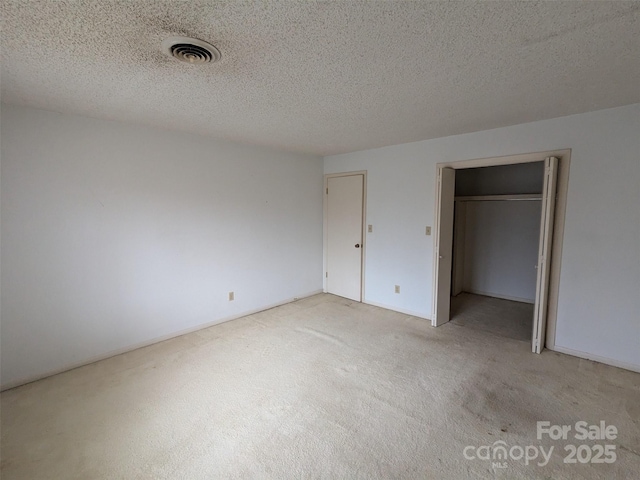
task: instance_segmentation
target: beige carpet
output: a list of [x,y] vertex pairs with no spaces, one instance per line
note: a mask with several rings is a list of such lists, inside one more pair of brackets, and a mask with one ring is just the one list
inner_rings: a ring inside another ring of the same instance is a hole
[[502,336],[531,343],[534,309],[534,305],[525,303],[484,296],[464,292],[451,299],[451,320],[454,324],[480,330]]
[[[367,478],[619,478],[636,478],[640,469],[640,374],[546,351],[539,357],[530,353],[527,342],[451,323],[434,329],[427,321],[327,295],[320,295],[125,354],[2,393],[2,479],[64,479]],[[565,441],[536,440],[536,420],[572,425],[581,420],[614,424],[620,432],[614,443],[618,461],[611,464],[563,464]],[[486,460],[463,458],[464,447],[491,445],[500,440],[511,446],[555,446],[546,467],[511,459],[501,468]]]

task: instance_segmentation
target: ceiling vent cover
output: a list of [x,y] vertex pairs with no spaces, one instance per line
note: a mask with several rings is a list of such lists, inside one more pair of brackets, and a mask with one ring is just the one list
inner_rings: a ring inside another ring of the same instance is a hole
[[183,62],[191,64],[197,64],[212,63],[218,61],[221,57],[219,50],[211,44],[198,39],[186,37],[170,37],[162,42],[162,48],[165,53]]

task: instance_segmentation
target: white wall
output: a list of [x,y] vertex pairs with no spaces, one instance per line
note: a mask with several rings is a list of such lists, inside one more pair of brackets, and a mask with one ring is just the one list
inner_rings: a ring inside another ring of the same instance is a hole
[[[12,384],[127,347],[313,293],[322,289],[322,159],[217,141],[208,138],[31,109],[2,105],[1,243],[2,384]],[[228,302],[228,291],[235,291],[235,302]]]
[[463,289],[468,292],[533,303],[535,302],[537,272],[535,267],[537,263],[541,210],[541,201],[478,201],[466,203],[464,246],[464,266]]
[[[368,170],[367,223],[374,225],[374,232],[367,236],[366,251],[365,300],[428,317],[431,309],[432,269],[432,238],[424,235],[425,226],[433,224],[436,163],[572,148],[562,262],[555,347],[589,354],[640,369],[640,161],[640,104],[623,107],[486,131],[333,156],[325,157],[325,173]],[[401,285],[401,294],[394,294],[395,284]]]

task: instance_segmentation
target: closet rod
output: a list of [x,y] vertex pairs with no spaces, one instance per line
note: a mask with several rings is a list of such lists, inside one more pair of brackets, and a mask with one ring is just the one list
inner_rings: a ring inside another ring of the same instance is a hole
[[543,198],[541,194],[515,194],[511,195],[492,195],[470,196],[456,196],[455,201],[467,202],[470,201],[539,201]]

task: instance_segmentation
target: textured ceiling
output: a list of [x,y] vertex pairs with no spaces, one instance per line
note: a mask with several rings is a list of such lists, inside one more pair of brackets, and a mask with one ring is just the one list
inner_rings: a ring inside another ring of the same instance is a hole
[[[4,102],[186,131],[255,144],[325,155],[456,134],[640,102],[640,2],[602,1],[535,2],[303,1],[172,1],[1,0],[2,98]],[[160,53],[161,41],[172,35],[196,36],[217,46],[223,55],[220,62],[201,66],[185,65]]]

